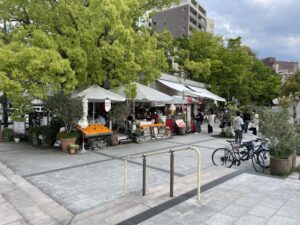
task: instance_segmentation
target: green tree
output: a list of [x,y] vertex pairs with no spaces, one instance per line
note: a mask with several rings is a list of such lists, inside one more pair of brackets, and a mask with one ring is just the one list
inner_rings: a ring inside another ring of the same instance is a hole
[[230,101],[234,97],[238,99],[243,104],[255,103],[259,105],[270,104],[271,100],[277,97],[280,84],[279,77],[271,70],[267,68],[258,60],[249,47],[242,45],[242,41],[240,37],[224,41],[223,37],[219,36],[214,36],[204,32],[194,32],[190,38],[184,38],[177,41],[178,50],[176,53],[176,57],[182,71],[181,72],[191,79],[209,84],[212,91]]
[[289,96],[290,94],[295,95],[297,92],[300,93],[300,71],[299,71],[295,73],[295,74],[288,78],[288,79],[282,86],[281,91],[281,95]]
[[143,27],[137,29],[137,19],[143,15],[147,10],[154,8],[160,8],[170,4],[175,1],[169,0],[154,1],[150,0],[75,0],[71,1],[37,0],[26,1],[22,0],[0,0],[0,23],[4,25],[0,33],[0,91],[7,93],[7,97],[13,101],[18,97],[22,96],[24,92],[28,93],[28,98],[45,98],[49,89],[53,91],[63,89],[66,93],[76,88],[83,88],[90,84],[108,84],[112,87],[134,80],[146,83],[155,79],[159,76],[161,70],[168,68],[163,47],[159,45],[158,37]]

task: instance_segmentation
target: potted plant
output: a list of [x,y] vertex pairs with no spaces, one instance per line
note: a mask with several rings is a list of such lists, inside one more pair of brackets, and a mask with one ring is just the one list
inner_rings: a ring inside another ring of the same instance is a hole
[[13,136],[13,138],[15,143],[20,143],[21,136],[22,135],[18,133],[14,133]]
[[2,138],[3,142],[7,142],[11,141],[13,136],[13,132],[12,130],[8,128],[4,128],[2,132]]
[[63,131],[57,134],[57,138],[61,143],[61,148],[65,151],[67,151],[70,144],[75,144],[76,140],[80,134],[74,130],[74,127],[77,123],[82,114],[83,109],[82,108],[82,104],[80,99],[74,99],[69,95],[62,93],[57,93],[46,101],[45,107],[63,122],[64,126]]
[[30,141],[33,146],[38,146],[39,144],[39,127],[30,127],[28,130],[28,136]]
[[291,115],[289,110],[285,109],[282,109],[278,111],[265,110],[261,112],[260,119],[260,130],[264,138],[268,139],[268,144],[271,156],[270,163],[270,173],[273,175],[284,175],[289,173],[292,167],[292,155],[295,153],[298,140],[299,140],[299,136],[296,131],[295,126],[291,121]]
[[38,128],[38,134],[41,144],[42,147],[49,147],[55,142],[57,133],[51,126],[42,126]]
[[112,109],[110,112],[110,119],[112,122],[113,133],[111,136],[111,145],[116,146],[114,145],[118,145],[118,134],[119,130],[123,125],[124,127],[124,122],[128,113],[128,109],[126,105],[120,104],[112,108]]
[[77,144],[70,144],[68,148],[69,154],[77,154],[77,150],[78,151],[80,146]]

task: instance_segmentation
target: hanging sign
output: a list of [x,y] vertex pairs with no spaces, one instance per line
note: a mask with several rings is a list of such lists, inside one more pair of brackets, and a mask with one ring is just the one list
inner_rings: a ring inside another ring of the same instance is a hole
[[23,134],[25,134],[25,128],[26,130],[25,126],[25,122],[18,122],[14,121],[13,124],[13,129],[14,133]]
[[111,110],[111,100],[109,99],[105,99],[105,111],[107,112]]

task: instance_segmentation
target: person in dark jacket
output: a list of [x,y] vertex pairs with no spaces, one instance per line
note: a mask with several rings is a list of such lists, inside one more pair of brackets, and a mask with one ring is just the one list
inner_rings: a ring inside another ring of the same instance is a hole
[[244,127],[244,133],[247,133],[249,124],[251,120],[251,116],[249,110],[248,110],[244,113],[243,114],[243,118],[244,124],[243,129]]
[[195,118],[196,122],[196,133],[200,133],[201,131],[201,126],[203,122],[204,118],[203,111],[202,113],[200,109],[199,108],[198,113]]

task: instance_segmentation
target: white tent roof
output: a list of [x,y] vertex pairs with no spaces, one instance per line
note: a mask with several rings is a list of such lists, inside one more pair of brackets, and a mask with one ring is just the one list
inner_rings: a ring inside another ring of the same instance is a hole
[[218,101],[226,102],[227,101],[223,98],[216,95],[212,93],[206,89],[198,87],[192,86],[186,86],[182,84],[174,82],[158,79],[159,82],[170,88],[179,92],[181,92],[185,94],[183,95],[197,96],[205,98],[207,98]]
[[192,90],[189,89],[185,86],[179,83],[169,81],[158,79],[159,82],[172,89],[179,92],[183,92],[187,95],[196,96],[198,96],[196,92],[195,94]]
[[[137,102],[154,102],[167,103],[171,103],[172,101],[172,97],[154,89],[136,82],[133,82],[134,85],[135,83],[137,90],[137,94],[134,100]],[[126,94],[124,92],[126,88],[126,87],[124,84],[123,86],[117,87],[115,92],[125,97],[126,97]]]
[[86,96],[89,102],[103,102],[106,100],[104,99],[109,99],[113,102],[121,102],[126,100],[125,98],[115,93],[105,89],[97,85],[93,85],[84,90],[79,93],[73,95],[73,97],[82,97]]
[[203,97],[218,101],[226,102],[227,101],[223,98],[214,94],[206,89],[193,86],[188,86],[190,89],[198,93],[200,97]]

